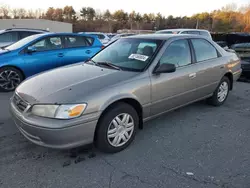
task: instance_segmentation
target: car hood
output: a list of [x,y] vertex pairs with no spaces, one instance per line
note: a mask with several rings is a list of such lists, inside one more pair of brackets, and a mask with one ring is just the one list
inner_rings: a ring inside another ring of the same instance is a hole
[[138,72],[134,72],[122,71],[100,67],[94,65],[84,64],[82,63],[69,66],[59,68],[46,72],[39,74],[28,79],[18,86],[16,92],[25,100],[31,104],[38,103],[46,103],[59,104],[66,103],[83,102],[82,99],[87,96],[104,89],[127,80],[139,74]]

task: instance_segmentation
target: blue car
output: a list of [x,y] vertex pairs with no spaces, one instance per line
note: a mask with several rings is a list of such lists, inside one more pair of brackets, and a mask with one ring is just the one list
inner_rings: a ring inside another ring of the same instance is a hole
[[97,37],[82,34],[66,33],[45,33],[30,36],[19,41],[5,48],[0,49],[0,91],[5,92],[13,91],[24,79],[33,75],[50,69],[75,63],[85,61],[90,58],[98,52],[104,47]]

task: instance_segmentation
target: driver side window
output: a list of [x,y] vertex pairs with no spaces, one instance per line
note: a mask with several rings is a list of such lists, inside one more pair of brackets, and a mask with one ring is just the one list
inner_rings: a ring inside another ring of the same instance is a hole
[[53,50],[60,49],[62,48],[62,44],[61,39],[60,37],[47,37],[49,38],[45,38],[37,42],[30,46],[33,47],[36,49],[36,52],[39,52]]
[[160,60],[160,64],[165,64],[170,63],[168,64],[173,64],[177,67],[180,67],[185,66],[191,64],[191,54],[189,44],[187,40],[179,40],[172,42],[167,48]]

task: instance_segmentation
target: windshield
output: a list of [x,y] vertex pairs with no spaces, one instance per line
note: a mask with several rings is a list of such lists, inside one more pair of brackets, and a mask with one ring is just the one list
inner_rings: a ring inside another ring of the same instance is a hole
[[150,62],[152,58],[158,49],[162,42],[162,40],[144,39],[127,38],[123,38],[119,40],[108,46],[91,59],[96,63],[101,62],[106,62],[111,63],[115,65],[123,70],[134,71],[143,71]]
[[42,35],[40,34],[36,34],[38,35],[32,35],[21,40],[20,40],[17,42],[5,48],[7,50],[15,50],[22,47],[23,46],[32,41],[36,39]]

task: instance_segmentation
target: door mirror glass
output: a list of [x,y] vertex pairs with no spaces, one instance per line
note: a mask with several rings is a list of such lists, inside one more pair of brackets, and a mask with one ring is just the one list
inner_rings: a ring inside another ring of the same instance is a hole
[[176,71],[176,66],[173,64],[168,63],[164,63],[162,64],[161,64],[155,69],[154,73],[158,74],[163,73],[171,73]]
[[36,47],[34,46],[29,46],[27,50],[28,53],[32,53],[37,51]]

